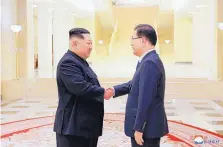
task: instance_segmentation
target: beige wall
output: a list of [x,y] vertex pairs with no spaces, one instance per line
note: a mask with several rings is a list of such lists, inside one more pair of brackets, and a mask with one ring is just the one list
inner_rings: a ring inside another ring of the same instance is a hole
[[[218,29],[217,32],[217,48],[218,54],[217,52],[218,56],[218,78],[222,80],[223,80],[223,30]],[[218,22],[222,22],[223,24],[223,0],[218,0],[218,16],[217,20]]]
[[6,1],[2,1],[1,6],[2,9],[0,10],[3,12],[1,16],[1,56],[1,93],[4,99],[5,92],[3,91],[6,90],[4,84],[4,80],[11,80],[16,78],[16,63],[15,58],[16,60],[16,55],[14,51],[13,53],[13,49],[15,52],[16,41],[15,34],[13,34],[10,28],[10,26],[16,24],[16,1],[14,0],[10,0]]
[[[174,52],[174,38],[173,40],[174,34],[173,36],[174,32],[174,28],[172,27],[165,27],[167,28],[163,27],[165,28],[159,28],[158,30],[159,38],[159,42],[160,56],[164,63],[173,63],[174,55],[175,57]],[[170,40],[170,43],[168,44],[165,43],[165,40]],[[172,23],[173,26],[173,22],[170,22],[168,23]]]
[[192,22],[191,18],[176,18],[174,22],[174,43],[175,61],[178,62],[185,62],[192,61]]
[[173,63],[174,55],[174,50],[173,52],[174,48],[174,44],[172,43],[168,44],[164,43],[160,43],[159,45],[160,51],[160,56],[163,62],[168,63]]
[[26,15],[27,11],[26,4],[26,0],[19,0],[19,2],[17,2],[17,24],[18,24],[22,25],[23,29],[18,35],[17,38],[17,47],[22,50],[18,52],[18,60],[17,58],[18,66],[18,76],[20,79],[23,78],[27,78],[27,72],[28,74],[27,65],[27,46],[27,33],[26,20],[27,22]]
[[[103,28],[102,24],[101,24],[99,16],[98,16],[96,12],[95,19],[95,48],[97,55],[103,58],[105,55],[105,57],[109,55],[109,46],[110,40],[113,30],[109,29]],[[103,40],[103,44],[99,44],[98,40]]]
[[[27,46],[26,37],[26,0],[13,0],[6,0],[8,1],[3,1],[2,3],[4,14],[2,14],[2,23],[1,27],[2,33],[1,54],[3,55],[1,59],[2,63],[1,65],[2,67],[2,92],[3,98],[6,98],[8,94],[18,95],[17,96],[17,98],[23,96],[24,96],[24,89],[22,90],[25,86],[21,80],[23,80],[24,81],[27,77],[27,49],[26,44]],[[17,35],[11,31],[11,25],[17,25],[15,24],[21,25],[22,29]],[[4,84],[6,83],[11,83],[10,85]]]
[[34,44],[34,53],[37,54],[38,54],[38,29],[37,24],[38,24],[37,20],[38,22],[37,18],[38,20],[37,16],[34,16],[34,20],[33,18],[34,22],[34,39],[35,37]]
[[[168,98],[172,99],[173,97],[178,98],[193,99],[195,98],[218,99],[223,97],[223,92],[221,89],[223,86],[223,82],[215,81],[208,81],[204,79],[187,79],[182,78],[180,79],[169,79],[167,80],[166,89],[166,96],[167,100]],[[7,100],[17,99],[20,98],[24,98],[28,100],[29,98],[48,99],[53,99],[57,100],[57,93],[56,80],[54,79],[36,79],[38,80],[33,80],[25,81],[27,80],[11,81],[3,81],[4,87],[3,91],[4,97],[2,98],[7,98]],[[130,79],[100,79],[100,82],[103,87],[108,87],[128,81]],[[106,82],[107,81],[112,81],[112,83]],[[12,91],[13,88],[13,93]]]
[[217,37],[218,41],[217,47],[218,51],[218,78],[222,80],[223,80],[223,31],[219,29],[218,30],[217,34],[219,35],[217,35],[218,39]]
[[101,37],[104,37],[102,36],[103,32],[102,24],[101,24],[99,16],[98,16],[96,13],[94,22],[95,26],[94,25],[95,29],[94,27],[95,31],[95,37],[94,35],[95,39],[94,46],[97,54],[101,54],[99,53],[103,51],[104,50],[100,51],[100,49],[98,49],[98,45],[99,45],[98,41],[100,40],[104,40],[105,39]]
[[[26,0],[19,0],[19,2],[16,0],[6,0],[8,1],[3,1],[2,3],[4,14],[2,14],[2,45],[1,43],[2,51],[2,63],[2,79],[4,80],[8,80],[22,78],[26,77],[27,72],[26,61],[26,27]],[[17,35],[11,31],[11,25],[15,25],[18,24],[22,26],[22,29]]]
[[[2,47],[1,48],[2,41],[1,43],[2,37],[1,38],[2,34],[1,31],[2,29],[0,25],[0,98],[2,98],[2,78],[1,77],[2,73],[1,75],[2,69],[2,63],[1,65],[2,55],[1,57]],[[0,22],[2,22],[2,0],[0,0]]]
[[2,14],[2,22],[1,26],[2,36],[1,51],[3,56],[2,57],[2,80],[8,79],[9,80],[14,79],[16,78],[16,74],[15,67],[16,69],[15,55],[16,55],[14,51],[13,53],[13,49],[15,49],[15,45],[16,41],[15,38],[15,34],[13,34],[10,28],[11,25],[16,24],[16,5],[15,0],[10,0],[6,1],[2,1],[2,12],[4,12],[4,14]]
[[2,1],[2,12],[4,12],[4,14],[2,13],[1,31],[2,39],[1,47],[2,59],[1,57],[2,62],[1,67],[2,65],[2,80],[9,80],[16,79],[16,55],[15,51],[16,47],[16,38],[15,34],[11,31],[10,26],[15,24],[17,23],[16,14],[17,10],[16,9],[16,1],[14,0],[8,0],[6,1]]
[[[3,80],[2,91],[1,91],[5,98],[9,99],[13,99],[26,96],[39,97],[51,97],[55,98],[57,96],[55,79],[38,79],[37,81],[31,80],[27,81],[27,46],[26,17],[26,7],[25,0],[19,0],[18,4],[16,0],[8,0],[3,2],[4,9],[2,29],[2,42],[1,46],[2,52],[2,60],[3,70],[1,75]],[[122,8],[114,7],[113,10],[115,19],[118,23],[118,28],[111,43],[111,37],[114,30],[104,29],[97,15],[85,18],[75,18],[75,27],[85,27],[91,31],[94,42],[95,55],[94,52],[90,59],[95,59],[95,61],[99,61],[108,55],[109,44],[112,46],[112,52],[110,57],[112,64],[117,59],[122,60],[116,63],[123,64],[124,61],[126,65],[136,63],[136,60],[132,60],[134,56],[130,45],[130,39],[134,26],[139,23],[146,23],[151,24],[156,28],[157,17],[158,13],[158,8],[151,8],[147,7],[137,8]],[[175,44],[176,57],[177,61],[191,61],[191,54],[192,50],[191,43],[191,19],[179,19],[175,22],[177,25],[175,29],[170,31],[175,31],[176,35],[176,39],[169,44],[164,44],[165,37],[159,36],[159,45],[161,56],[165,61],[169,61],[173,60],[174,52],[174,46]],[[182,98],[197,96],[202,97],[202,96],[213,97],[219,97],[223,96],[222,91],[219,90],[223,83],[215,82],[205,82],[204,84],[200,83],[189,83],[185,82],[177,83],[167,83],[167,93],[179,92]],[[223,31],[218,30],[218,73],[219,77],[223,77],[223,41]],[[13,24],[22,24],[23,29],[16,38],[14,34],[11,31],[9,26]],[[16,78],[16,53],[11,51],[17,47],[23,49],[17,54],[17,59],[19,67],[18,73],[19,73],[20,80],[11,80]],[[221,8],[218,13],[220,17],[219,20],[223,21],[222,17],[223,13]],[[103,46],[97,42],[102,39],[104,42]],[[154,14],[151,16],[145,17],[145,14]],[[111,86],[111,84],[103,83],[103,85]],[[128,69],[130,67],[123,67],[122,65],[119,67]],[[121,69],[116,68],[119,73]],[[129,59],[129,61],[125,61],[125,59]],[[125,16],[132,16],[128,18]],[[35,24],[36,19],[34,19]],[[218,0],[222,2],[222,0]]]
[[[114,15],[114,19],[117,20],[118,26],[116,39],[114,47],[112,50],[112,57],[116,58],[126,56],[133,56],[132,54],[132,50],[130,46],[130,39],[132,35],[133,31],[134,28],[137,24],[142,23],[150,24],[156,28],[158,27],[156,26],[154,26],[158,15],[158,8],[156,7],[143,7],[137,8],[139,7],[128,8],[118,7],[114,7],[113,9]],[[145,16],[145,14],[148,14],[148,17]],[[149,15],[149,14],[153,14],[154,15]]]

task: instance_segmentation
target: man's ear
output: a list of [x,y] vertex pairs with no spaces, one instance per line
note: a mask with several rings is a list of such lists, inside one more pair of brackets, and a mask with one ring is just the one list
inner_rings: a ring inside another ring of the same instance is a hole
[[75,47],[77,46],[77,40],[78,39],[74,38],[72,40],[72,46]]
[[73,44],[76,48],[77,44],[77,40],[73,40]]

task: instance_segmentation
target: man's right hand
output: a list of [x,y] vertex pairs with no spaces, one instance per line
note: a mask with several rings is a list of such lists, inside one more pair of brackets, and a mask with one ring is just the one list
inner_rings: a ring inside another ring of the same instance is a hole
[[114,96],[115,90],[114,92],[114,88],[108,88],[107,90],[106,88],[104,95],[104,99],[109,100],[110,98]]

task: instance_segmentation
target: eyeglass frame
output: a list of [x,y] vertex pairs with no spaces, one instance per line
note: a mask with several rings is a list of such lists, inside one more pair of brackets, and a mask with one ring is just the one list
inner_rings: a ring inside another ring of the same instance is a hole
[[143,37],[134,37],[136,38],[132,37],[130,38],[133,40],[138,39]]

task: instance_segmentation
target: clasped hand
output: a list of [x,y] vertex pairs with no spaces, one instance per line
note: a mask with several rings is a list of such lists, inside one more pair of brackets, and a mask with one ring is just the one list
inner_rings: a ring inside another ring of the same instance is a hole
[[104,99],[107,100],[108,100],[112,97],[113,97],[115,92],[114,89],[115,88],[107,88],[109,89],[105,89],[104,95]]

